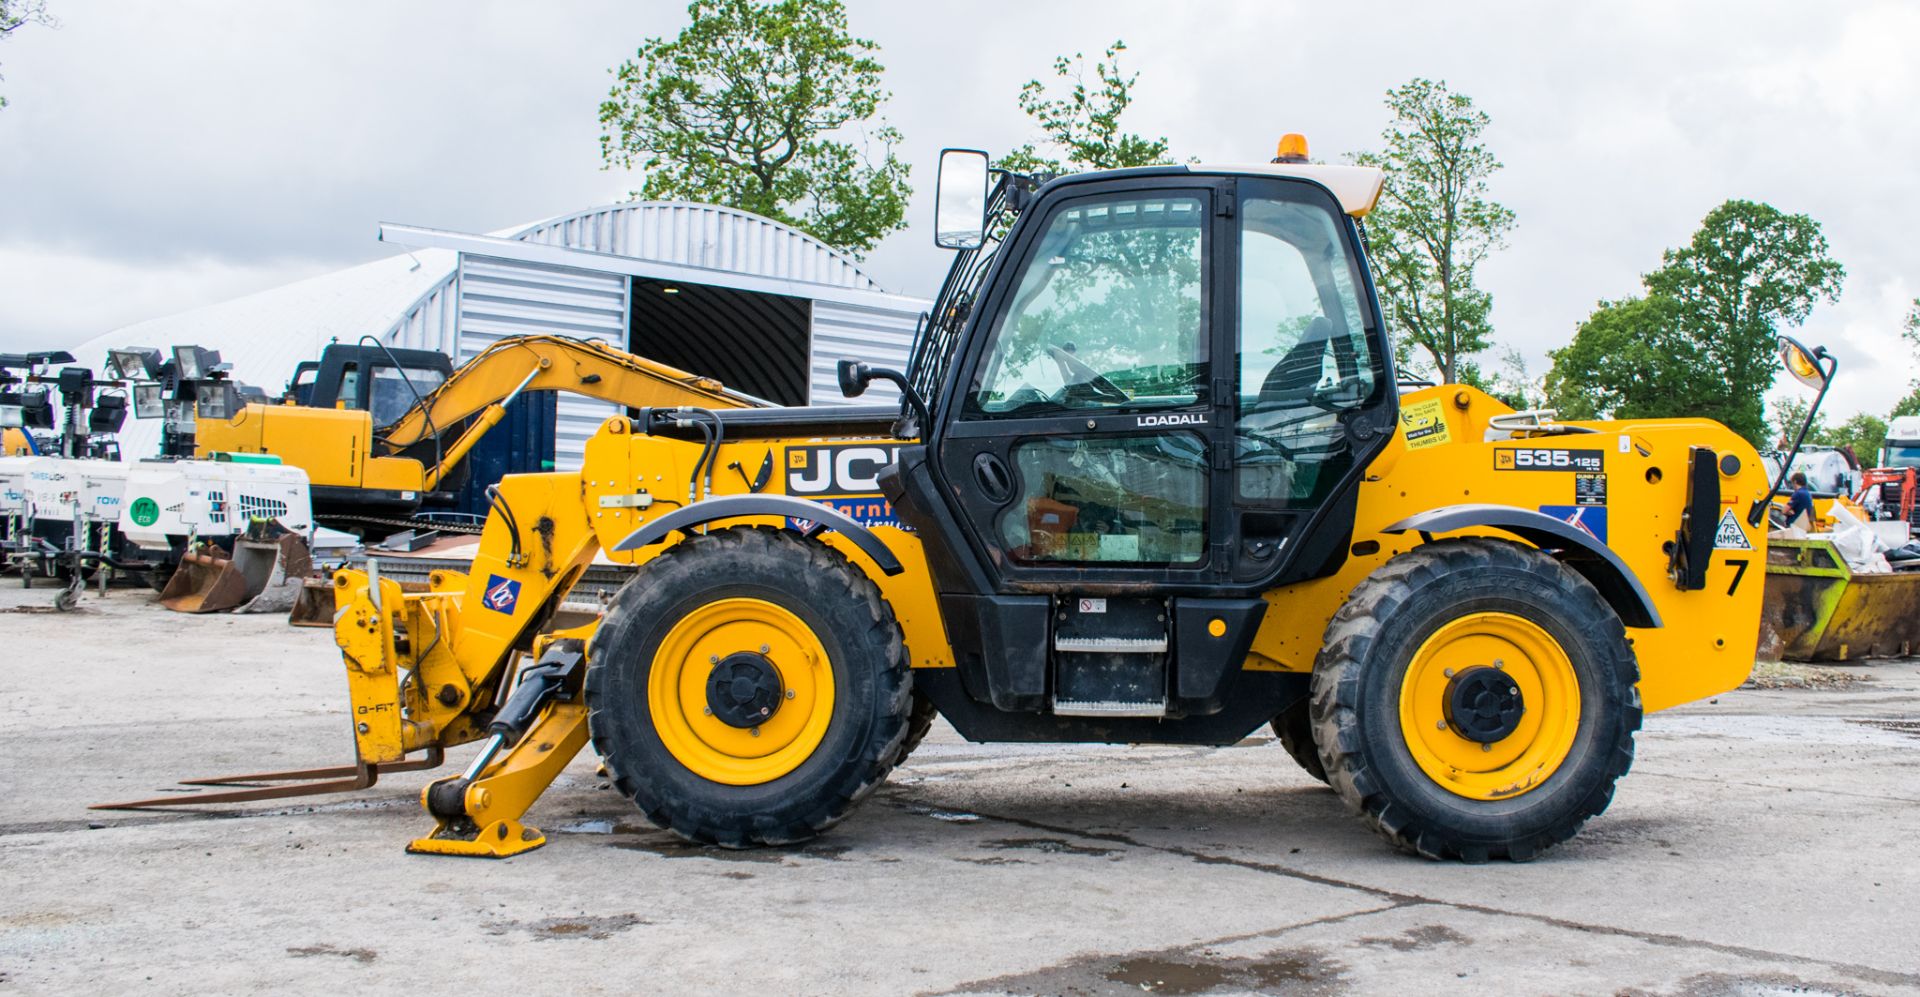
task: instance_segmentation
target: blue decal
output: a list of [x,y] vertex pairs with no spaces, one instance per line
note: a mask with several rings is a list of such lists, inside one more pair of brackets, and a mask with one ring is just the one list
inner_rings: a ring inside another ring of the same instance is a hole
[[510,615],[514,612],[520,592],[521,583],[517,580],[507,579],[497,575],[490,575],[486,589],[482,599],[483,604],[488,608],[501,613]]
[[[880,495],[817,499],[822,504],[828,506],[865,527],[888,526],[909,530],[898,519],[889,501]],[[787,517],[789,527],[803,531],[813,526],[813,521],[794,517]]]
[[1540,505],[1539,511],[1569,524],[1593,537],[1604,546],[1608,541],[1608,509],[1603,506],[1579,505]]

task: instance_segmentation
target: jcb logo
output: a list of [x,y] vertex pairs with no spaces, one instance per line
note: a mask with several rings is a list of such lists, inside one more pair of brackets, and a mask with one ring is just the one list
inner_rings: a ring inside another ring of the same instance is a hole
[[812,497],[846,495],[870,495],[879,492],[877,477],[879,472],[897,459],[898,446],[863,444],[799,447],[788,449],[787,494]]
[[1544,448],[1508,448],[1494,450],[1494,469],[1501,471],[1571,471],[1598,472],[1603,469],[1603,452],[1599,450]]

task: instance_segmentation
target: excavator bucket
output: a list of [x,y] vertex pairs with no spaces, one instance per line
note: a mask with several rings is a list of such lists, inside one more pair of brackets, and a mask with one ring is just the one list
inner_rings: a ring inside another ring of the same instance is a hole
[[302,537],[269,524],[235,541],[231,556],[210,545],[186,555],[161,594],[161,603],[173,611],[193,613],[236,612],[288,612],[294,605],[312,570],[310,551]]
[[288,613],[300,598],[313,570],[310,552],[304,537],[289,533],[270,541],[243,540],[236,543],[233,561],[247,583],[250,598],[235,609],[242,613]]
[[216,548],[208,546],[198,551],[185,554],[161,594],[160,601],[169,610],[188,613],[210,613],[230,610],[250,600],[246,578],[234,561]]
[[326,578],[309,578],[304,581],[293,602],[289,615],[289,624],[298,627],[322,627],[331,629],[336,608],[333,582]]

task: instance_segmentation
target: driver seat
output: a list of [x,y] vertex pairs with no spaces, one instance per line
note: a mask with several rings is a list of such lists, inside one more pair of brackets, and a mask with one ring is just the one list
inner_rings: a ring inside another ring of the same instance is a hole
[[1332,323],[1323,315],[1310,322],[1304,334],[1273,367],[1264,379],[1256,404],[1285,404],[1302,402],[1323,377],[1323,365],[1327,344],[1332,335]]

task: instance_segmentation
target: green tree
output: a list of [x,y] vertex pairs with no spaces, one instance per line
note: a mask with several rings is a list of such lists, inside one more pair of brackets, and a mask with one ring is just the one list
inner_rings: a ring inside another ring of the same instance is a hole
[[[1902,336],[1908,343],[1916,358],[1920,360],[1920,298],[1915,298],[1903,323]],[[1889,418],[1920,414],[1920,378],[1910,380],[1910,393],[1898,402],[1890,413]]]
[[1036,78],[1024,84],[1017,99],[1021,109],[1040,126],[1046,144],[1060,153],[1058,157],[1043,156],[1031,142],[1003,157],[998,165],[1016,171],[1053,173],[1138,167],[1168,162],[1169,143],[1165,136],[1151,139],[1121,130],[1120,117],[1133,102],[1132,89],[1140,74],[1123,74],[1119,57],[1127,48],[1123,40],[1116,40],[1093,66],[1094,80],[1088,82],[1084,54],[1056,57],[1053,66],[1055,77],[1066,84],[1064,93],[1053,95],[1050,87]]
[[1385,169],[1387,181],[1378,205],[1367,220],[1371,256],[1378,288],[1397,332],[1396,349],[1402,364],[1414,370],[1427,365],[1414,354],[1419,349],[1444,383],[1479,377],[1469,358],[1487,348],[1491,334],[1491,296],[1475,284],[1475,268],[1503,243],[1516,220],[1513,212],[1490,198],[1488,179],[1502,167],[1480,138],[1491,120],[1468,96],[1450,91],[1444,82],[1417,78],[1385,94],[1393,119],[1383,132],[1384,150],[1352,156],[1353,162]]
[[[1767,438],[1756,442],[1760,447],[1784,449],[1792,445],[1806,417],[1811,404],[1811,398],[1795,395],[1781,399],[1773,407],[1772,418]],[[1831,440],[1834,432],[1826,422],[1826,415],[1823,411],[1815,419],[1807,434],[1805,443],[1819,445],[1834,445]]]
[[1546,393],[1561,417],[1572,419],[1643,418],[1683,413],[1712,380],[1698,359],[1698,347],[1682,329],[1678,305],[1664,297],[1650,296],[1600,302],[1595,311],[1578,328],[1570,345],[1549,353],[1552,365],[1545,379]]
[[1845,271],[1829,254],[1819,224],[1805,215],[1789,215],[1765,204],[1731,199],[1708,214],[1687,246],[1663,253],[1663,266],[1644,277],[1646,297],[1605,303],[1577,330],[1572,344],[1553,353],[1555,366],[1549,377],[1550,392],[1570,417],[1707,417],[1722,422],[1757,445],[1770,445],[1764,399],[1777,374],[1777,336],[1780,325],[1800,325],[1818,301],[1836,299]]
[[1860,413],[1853,416],[1837,427],[1826,432],[1820,441],[1827,445],[1850,448],[1862,467],[1872,467],[1877,463],[1879,452],[1886,439],[1887,421],[1869,413]]
[[[0,0],[0,40],[9,39],[14,31],[27,24],[38,24],[50,27],[58,27],[58,20],[46,12],[46,0]],[[8,102],[4,95],[0,95],[0,108],[6,107]]]
[[1780,326],[1801,326],[1817,302],[1837,300],[1844,280],[1844,267],[1831,257],[1819,223],[1804,214],[1786,214],[1768,204],[1736,199],[1725,202],[1708,213],[1687,246],[1663,253],[1663,265],[1643,279],[1650,293],[1672,299],[1680,310],[1681,320],[1699,346],[1698,357],[1720,374],[1720,389],[1702,400],[1693,413],[1714,417],[1755,443],[1764,437],[1764,396],[1778,373],[1777,340]]
[[599,110],[602,157],[607,166],[640,167],[646,175],[637,197],[718,203],[757,213],[804,230],[832,246],[860,257],[884,236],[905,226],[909,167],[893,153],[902,136],[878,114],[887,97],[874,42],[851,36],[841,0],[694,0],[687,9],[692,23],[673,39],[649,38],[631,59],[612,70],[616,82]]

